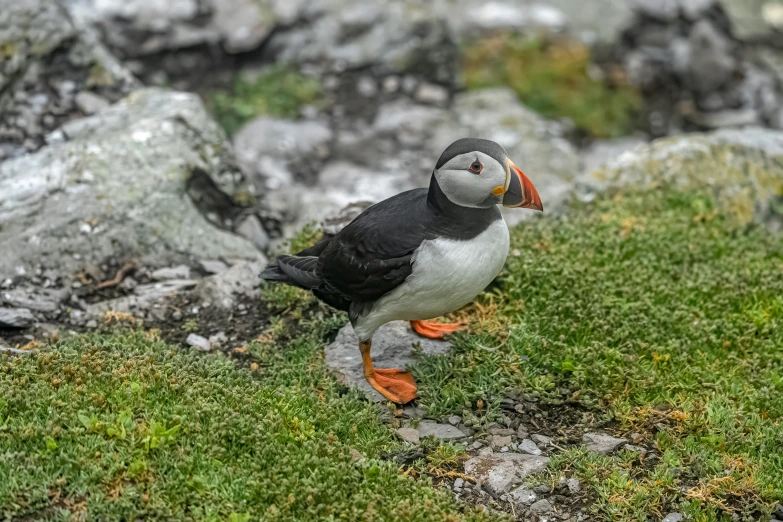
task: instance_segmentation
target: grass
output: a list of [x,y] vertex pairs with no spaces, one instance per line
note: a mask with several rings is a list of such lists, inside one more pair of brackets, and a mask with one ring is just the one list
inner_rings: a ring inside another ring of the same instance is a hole
[[679,509],[700,521],[727,520],[760,520],[774,502],[783,499],[783,288],[783,244],[761,227],[739,227],[716,211],[710,196],[660,187],[656,190],[604,197],[592,204],[579,204],[565,217],[531,221],[512,231],[512,246],[519,254],[510,258],[499,286],[470,309],[478,333],[456,336],[456,349],[449,357],[422,357],[414,370],[420,381],[421,404],[434,416],[475,411],[476,403],[483,403],[485,413],[490,419],[505,391],[515,386],[555,404],[562,401],[561,389],[567,389],[571,399],[615,419],[622,431],[641,433],[663,456],[655,466],[643,463],[632,453],[600,458],[575,449],[553,459],[552,472],[574,472],[598,492],[598,510],[604,520],[645,521]]
[[596,76],[592,70],[590,50],[585,45],[571,40],[539,37],[532,38],[515,35],[503,35],[474,42],[463,49],[463,72],[466,85],[469,89],[506,86],[514,90],[522,102],[537,112],[549,118],[568,118],[572,120],[576,128],[595,138],[608,138],[624,136],[632,132],[635,116],[642,106],[642,99],[638,92],[621,81],[608,82]]
[[303,105],[319,103],[321,96],[321,86],[316,79],[303,75],[289,66],[278,65],[271,67],[256,79],[250,80],[241,75],[237,76],[232,89],[226,92],[220,91],[211,95],[207,101],[207,107],[221,126],[232,136],[245,124],[260,115],[266,115],[296,119],[299,115],[299,110]]
[[475,512],[462,512],[449,495],[433,488],[430,482],[402,475],[393,463],[378,459],[382,452],[399,448],[390,429],[383,425],[377,408],[339,386],[322,365],[323,336],[343,323],[341,317],[323,318],[314,316],[302,320],[302,334],[288,340],[252,343],[250,368],[238,367],[235,361],[215,354],[197,354],[167,345],[150,333],[122,331],[75,337],[21,358],[0,355],[0,518],[4,520],[197,520],[238,522],[252,520],[485,520],[489,517]]

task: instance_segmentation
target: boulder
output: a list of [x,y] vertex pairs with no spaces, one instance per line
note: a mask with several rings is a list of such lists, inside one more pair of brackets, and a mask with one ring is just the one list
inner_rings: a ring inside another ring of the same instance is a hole
[[62,275],[66,282],[84,266],[98,266],[109,258],[135,259],[150,267],[193,264],[192,259],[224,257],[251,260],[263,259],[258,250],[246,240],[229,231],[237,209],[230,195],[243,191],[241,174],[234,167],[230,147],[222,131],[208,116],[197,96],[155,89],[138,90],[122,101],[92,117],[70,122],[60,129],[68,141],[49,146],[34,154],[8,160],[0,164],[0,242],[4,247],[0,255],[0,280],[49,268]]
[[705,190],[712,194],[717,205],[740,225],[755,222],[764,224],[773,232],[783,230],[783,216],[779,207],[783,188],[783,132],[760,128],[728,129],[705,134],[693,134],[661,139],[622,154],[604,168],[594,171],[579,180],[577,192],[581,198],[589,198],[597,191],[621,189],[627,187],[641,188],[669,184],[684,190]]

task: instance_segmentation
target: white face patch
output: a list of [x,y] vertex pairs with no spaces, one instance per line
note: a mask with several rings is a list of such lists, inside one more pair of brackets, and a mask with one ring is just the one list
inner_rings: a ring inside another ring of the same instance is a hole
[[[443,165],[434,174],[439,185],[449,200],[456,204],[464,207],[479,208],[489,208],[502,202],[502,194],[498,195],[493,194],[494,189],[505,186],[506,178],[506,171],[505,166],[492,157],[484,153],[476,151],[456,156]],[[481,172],[477,173],[470,170],[477,161],[481,166]]]

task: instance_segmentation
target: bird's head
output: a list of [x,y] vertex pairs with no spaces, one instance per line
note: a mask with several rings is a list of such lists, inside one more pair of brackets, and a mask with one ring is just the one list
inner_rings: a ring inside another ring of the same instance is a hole
[[433,176],[444,195],[453,203],[462,207],[477,208],[488,208],[501,204],[506,207],[527,208],[543,211],[543,206],[537,191],[532,183],[522,171],[511,161],[503,147],[493,141],[481,139],[463,138],[451,144],[441,155],[436,165]]

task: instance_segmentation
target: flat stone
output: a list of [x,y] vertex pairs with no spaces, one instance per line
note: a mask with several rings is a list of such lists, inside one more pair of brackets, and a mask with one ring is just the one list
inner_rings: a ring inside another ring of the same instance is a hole
[[675,512],[667,515],[662,521],[663,522],[681,522],[684,518],[682,514]]
[[162,268],[155,270],[150,274],[152,278],[159,281],[163,280],[180,279],[190,279],[190,268],[185,265],[178,265],[180,266]]
[[498,497],[507,492],[514,483],[520,482],[532,475],[544,471],[549,460],[548,457],[514,453],[501,453],[474,457],[465,462],[465,472],[473,477],[492,494]]
[[549,513],[553,511],[553,507],[550,502],[546,499],[540,499],[532,504],[530,507],[531,511],[540,514],[544,514]]
[[209,340],[202,336],[198,335],[194,333],[188,335],[186,340],[186,344],[193,347],[203,351],[211,351],[211,344]]
[[266,260],[262,255],[262,260],[253,262],[241,262],[218,274],[202,279],[198,284],[195,291],[203,300],[214,304],[227,310],[234,307],[238,298],[243,296],[251,299],[259,296],[260,274],[266,264]]
[[[382,326],[373,336],[372,357],[376,368],[404,368],[414,363],[413,346],[418,343],[425,354],[440,355],[449,351],[452,345],[446,341],[424,339],[415,334],[407,321],[395,321]],[[386,398],[374,390],[364,378],[361,355],[359,349],[359,342],[351,326],[347,325],[339,331],[335,341],[325,348],[325,364],[346,383],[362,390],[369,399],[378,402],[385,402]]]
[[200,260],[199,264],[203,270],[209,274],[219,274],[228,270],[229,266],[222,261],[218,260]]
[[420,437],[431,436],[441,440],[459,439],[465,437],[465,434],[455,427],[448,424],[443,424],[425,420],[422,420],[418,426],[418,432]]
[[505,446],[509,446],[512,442],[512,437],[510,436],[493,435],[491,438],[491,443],[493,448],[497,449]]
[[584,441],[588,450],[603,454],[609,454],[613,452],[618,448],[626,443],[625,439],[615,437],[601,433],[585,433],[582,440]]
[[0,328],[26,328],[32,325],[35,319],[31,311],[25,308],[10,308],[0,307]]
[[530,439],[525,439],[518,444],[519,450],[532,455],[542,455],[542,450],[538,448],[538,447],[534,441]]
[[96,113],[104,109],[110,105],[110,102],[101,96],[89,91],[81,91],[75,95],[75,103],[84,114],[91,115]]
[[536,501],[538,497],[536,493],[532,490],[524,486],[520,486],[509,493],[509,497],[512,502],[528,506]]
[[547,445],[551,443],[552,439],[553,438],[542,435],[538,434],[534,434],[530,437],[534,442]]
[[413,444],[419,444],[420,440],[420,436],[419,431],[413,428],[398,428],[397,431],[398,435],[405,441],[409,442]]

